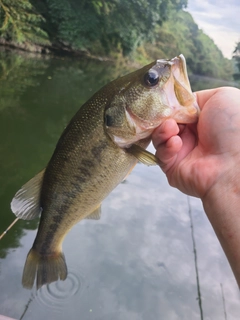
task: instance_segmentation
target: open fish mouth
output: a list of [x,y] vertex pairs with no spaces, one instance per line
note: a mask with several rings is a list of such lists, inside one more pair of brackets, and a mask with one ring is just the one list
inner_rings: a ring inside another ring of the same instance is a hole
[[190,93],[192,93],[187,71],[186,60],[183,54],[179,54],[181,55],[177,56],[170,60],[160,59],[157,60],[157,65],[162,66],[160,65],[166,64],[170,66],[175,81],[176,81],[186,90]]
[[[188,77],[187,71],[186,60],[182,54],[172,59],[158,59],[154,64],[148,65],[149,69],[145,69],[141,77],[141,86],[138,86],[137,89],[125,91],[126,97],[118,102],[124,101],[121,111],[121,125],[119,125],[119,111],[116,107],[117,103],[113,104],[113,109],[108,108],[106,112],[110,119],[118,118],[118,121],[116,126],[110,124],[107,128],[108,133],[116,144],[121,148],[128,147],[137,141],[147,138],[152,134],[153,130],[161,124],[165,120],[169,118],[174,119],[177,123],[182,124],[197,123],[200,110],[197,103],[196,98],[192,91]],[[140,95],[140,98],[135,100],[132,97],[141,89],[144,93]]]
[[184,124],[197,122],[200,111],[199,107],[196,100],[195,96],[192,92],[191,87],[188,76],[186,62],[184,55],[180,53],[180,55],[170,60],[157,60],[157,64],[161,64],[166,63],[171,67],[171,76],[164,86],[164,90],[168,99],[168,105],[172,111],[171,116],[179,123],[184,123]]
[[[129,109],[127,110],[128,114],[135,126],[142,130],[150,131],[159,126],[164,119],[171,118],[175,119],[177,123],[187,124],[188,123],[196,123],[198,120],[200,109],[197,103],[196,98],[192,91],[188,76],[187,69],[186,61],[184,55],[180,53],[180,55],[168,60],[166,59],[158,59],[153,69],[160,70],[164,67],[168,67],[170,72],[170,76],[163,86],[159,93],[162,97],[161,101],[167,108],[162,112],[158,114],[153,118],[149,121],[148,119],[140,118],[132,113]],[[150,134],[146,132],[145,135]]]
[[187,71],[186,60],[183,54],[180,54],[180,55],[172,59],[171,61],[173,61],[172,71],[174,76],[183,87],[191,93],[192,93]]

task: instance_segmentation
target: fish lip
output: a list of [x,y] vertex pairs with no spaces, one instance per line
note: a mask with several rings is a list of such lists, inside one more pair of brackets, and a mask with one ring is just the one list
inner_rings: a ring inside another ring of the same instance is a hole
[[185,89],[189,91],[188,92],[192,94],[191,86],[189,80],[187,70],[186,60],[183,54],[181,54],[169,60],[165,59],[159,59],[157,60],[157,64],[163,64],[168,65],[171,67],[171,71],[175,79],[178,80]]
[[175,81],[179,82],[179,83],[184,89],[188,91],[189,94],[193,95],[194,99],[192,106],[192,113],[194,113],[193,110],[195,108],[197,119],[200,113],[200,109],[197,102],[196,96],[197,95],[192,92],[191,86],[188,75],[187,68],[186,60],[183,54],[179,54],[181,55],[174,57],[176,58],[171,59],[172,63],[172,74],[174,78]]
[[[176,80],[178,80],[185,89],[189,91],[188,92],[192,94],[191,86],[189,81],[187,69],[186,60],[183,54],[179,54],[181,55],[174,57],[176,58],[171,59],[172,63],[172,73]],[[176,72],[180,71],[180,77]],[[182,74],[183,77],[181,77]],[[181,79],[182,78],[184,79]]]
[[[197,102],[196,96],[192,91],[188,76],[186,60],[183,54],[181,54],[169,60],[161,59],[157,60],[157,64],[162,65],[164,64],[169,66],[171,70],[171,75],[169,79],[165,84],[163,88],[168,98],[169,107],[173,110],[170,117],[172,117],[179,123],[192,123],[197,122],[200,113],[200,109]],[[173,95],[169,94],[172,92],[176,93]],[[183,94],[178,95],[181,91]],[[177,90],[180,88],[180,91]]]

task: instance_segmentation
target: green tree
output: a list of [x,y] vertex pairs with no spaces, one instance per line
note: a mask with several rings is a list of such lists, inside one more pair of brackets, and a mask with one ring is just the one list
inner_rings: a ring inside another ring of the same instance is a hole
[[0,0],[0,36],[1,42],[7,42],[13,44],[25,44],[29,43],[40,44],[48,44],[48,36],[46,32],[42,30],[41,25],[44,21],[43,17],[39,14],[36,11],[32,5],[29,0]]
[[156,32],[155,39],[152,43],[148,43],[144,45],[145,50],[150,58],[158,59],[162,57],[167,58],[165,57],[171,58],[181,53],[185,56],[190,73],[223,79],[231,79],[232,75],[232,68],[230,60],[224,58],[222,53],[214,43],[197,25],[190,14],[182,10],[179,11],[171,10],[168,20],[163,23],[161,27],[157,27],[155,31]]
[[173,8],[179,9],[187,5],[187,0],[90,0],[86,1],[68,0],[45,0],[48,9],[49,17],[49,31],[54,30],[51,40],[62,43],[66,46],[82,49],[87,49],[91,51],[94,46],[95,51],[107,53],[113,51],[122,50],[123,54],[127,54],[133,50],[144,40],[153,38],[154,34],[154,29],[157,24],[160,24],[167,19],[170,11]]
[[235,62],[235,67],[236,71],[233,76],[235,80],[240,80],[240,43],[239,41],[236,45],[236,46],[233,52],[233,58]]
[[[189,70],[193,73],[217,78],[230,79],[233,72],[231,62],[223,57],[222,53],[214,43],[197,25],[190,14],[181,9],[187,6],[187,0],[75,0],[0,0],[0,43],[6,42],[16,44],[25,49],[29,49],[29,46],[37,44],[42,45],[48,44],[53,49],[63,50],[72,52],[79,51],[86,51],[93,55],[100,55],[113,57],[130,56],[142,64],[157,57],[170,58],[180,53],[185,55]],[[236,66],[240,71],[239,49],[235,48],[234,55]]]

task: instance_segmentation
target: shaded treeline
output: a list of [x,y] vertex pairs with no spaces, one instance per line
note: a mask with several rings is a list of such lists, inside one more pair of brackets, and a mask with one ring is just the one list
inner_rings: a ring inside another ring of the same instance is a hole
[[235,49],[233,53],[233,58],[235,63],[234,66],[234,72],[233,76],[234,80],[236,80],[240,81],[240,43],[239,41],[236,45]]
[[1,34],[5,39],[15,41],[19,43],[29,41],[42,45],[50,43],[57,48],[69,50],[88,50],[106,54],[116,50],[122,50],[123,54],[127,54],[133,50],[141,41],[154,38],[155,26],[161,24],[168,19],[169,13],[173,10],[180,10],[187,5],[187,0],[134,0],[130,1],[126,0],[24,0],[0,0],[1,12],[0,21],[2,25]]
[[71,53],[105,57],[116,59],[127,57],[141,64],[146,63],[156,58],[170,58],[180,53],[185,55],[190,72],[197,74],[231,80],[233,72],[232,62],[224,57],[221,52],[211,39],[200,30],[190,14],[184,10],[187,6],[187,0],[87,0],[0,0],[0,43],[17,47],[30,51],[48,52],[52,50]]

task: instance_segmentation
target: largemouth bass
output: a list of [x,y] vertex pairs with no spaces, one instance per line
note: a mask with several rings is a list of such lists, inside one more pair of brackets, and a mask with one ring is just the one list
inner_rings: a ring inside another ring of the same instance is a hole
[[11,209],[18,218],[29,220],[33,219],[41,215],[40,221],[36,237],[32,247],[27,256],[23,272],[22,283],[25,288],[32,288],[36,277],[37,289],[44,285],[60,279],[65,280],[67,276],[67,268],[62,248],[62,243],[69,230],[80,220],[86,218],[98,219],[100,215],[100,207],[103,200],[128,174],[139,160],[148,165],[157,164],[156,157],[145,150],[151,139],[152,132],[166,118],[173,118],[179,123],[193,123],[197,121],[199,109],[189,83],[184,56],[181,55],[170,60],[161,59],[153,62],[139,70],[117,79],[103,87],[87,102],[83,105],[72,119],[62,134],[47,167],[28,182],[17,192],[11,203]]

